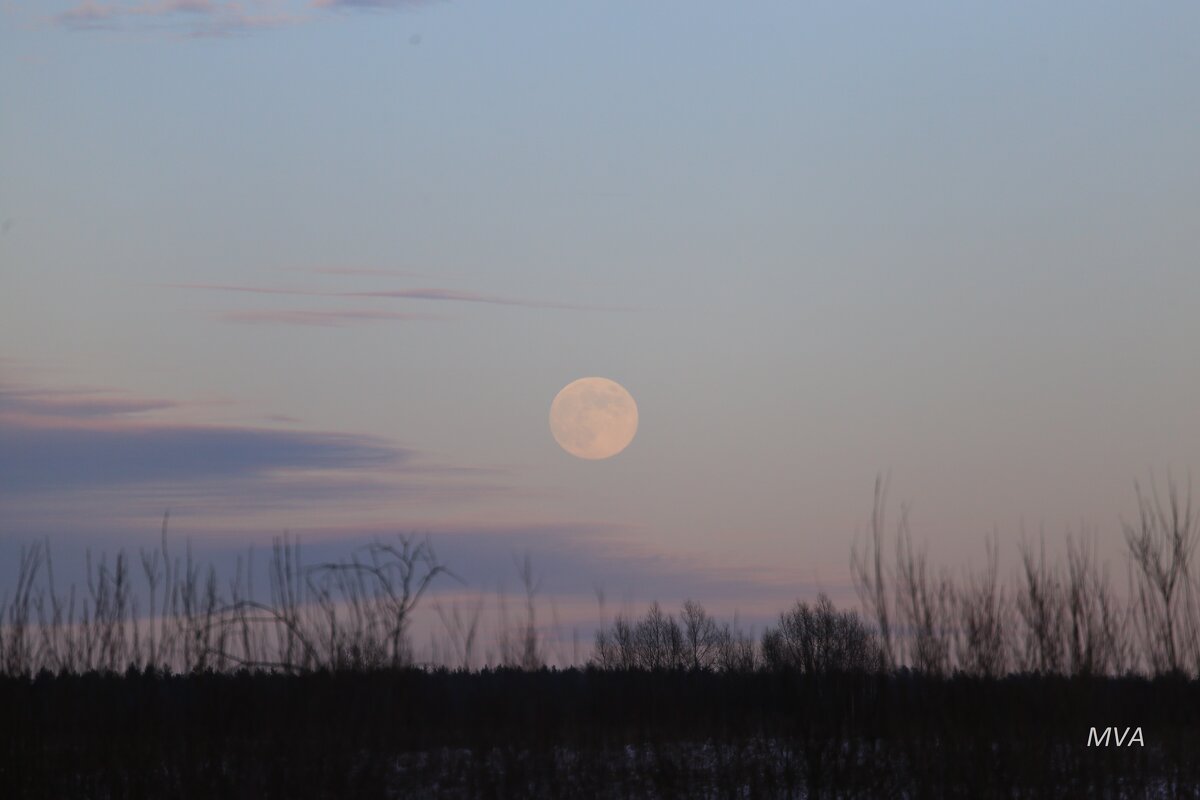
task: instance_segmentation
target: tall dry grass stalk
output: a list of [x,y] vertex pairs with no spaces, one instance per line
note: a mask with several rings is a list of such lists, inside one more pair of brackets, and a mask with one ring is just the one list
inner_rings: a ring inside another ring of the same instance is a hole
[[[52,672],[118,671],[150,668],[180,672],[250,668],[297,671],[410,665],[409,627],[415,610],[434,579],[448,571],[437,559],[429,542],[400,536],[396,544],[373,542],[340,562],[303,565],[299,542],[286,535],[274,540],[269,568],[271,597],[266,602],[256,599],[253,584],[253,554],[239,561],[226,591],[221,590],[215,568],[198,563],[187,544],[181,557],[173,552],[167,532],[168,517],[164,516],[159,547],[140,552],[144,591],[135,593],[128,559],[122,551],[112,562],[86,554],[86,596],[79,597],[74,586],[64,597],[56,586],[49,543],[43,542],[21,550],[14,595],[0,599],[0,671],[12,675]],[[147,601],[144,614],[138,598]]]
[[1111,581],[1107,565],[1100,561],[1097,534],[1086,528],[1066,534],[1065,564],[1053,564],[1047,557],[1044,533],[1036,547],[1023,536],[1018,548],[1019,571],[1011,584],[1002,581],[997,533],[985,539],[985,566],[955,579],[947,570],[931,566],[925,546],[914,546],[906,507],[902,509],[896,527],[895,558],[889,563],[885,556],[886,481],[877,481],[870,534],[865,543],[851,547],[851,572],[864,612],[872,622],[887,661],[938,676],[955,672],[992,677],[1015,671],[1075,675],[1200,673],[1200,577],[1191,563],[1200,534],[1200,511],[1193,505],[1191,493],[1170,480],[1165,496],[1152,483],[1149,492],[1134,484],[1139,517],[1123,524],[1130,587],[1123,598]]

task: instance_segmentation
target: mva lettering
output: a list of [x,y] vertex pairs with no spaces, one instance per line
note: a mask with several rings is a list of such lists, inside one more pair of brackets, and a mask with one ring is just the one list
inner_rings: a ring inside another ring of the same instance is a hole
[[1110,742],[1116,746],[1131,746],[1135,744],[1144,747],[1144,739],[1141,727],[1126,727],[1123,732],[1118,727],[1107,727],[1103,729],[1103,733],[1097,733],[1097,728],[1091,727],[1088,735],[1087,746],[1109,746]]

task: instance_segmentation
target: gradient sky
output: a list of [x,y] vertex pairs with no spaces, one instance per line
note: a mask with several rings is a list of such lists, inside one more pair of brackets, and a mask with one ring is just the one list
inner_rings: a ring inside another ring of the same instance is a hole
[[[64,553],[150,542],[167,506],[176,531],[215,551],[263,542],[286,528],[329,546],[376,532],[430,531],[442,557],[478,587],[512,574],[511,553],[530,550],[552,593],[674,602],[687,595],[752,614],[821,587],[848,598],[849,545],[869,519],[875,474],[891,471],[893,507],[910,501],[914,531],[946,565],[981,560],[983,536],[995,528],[1011,568],[1022,523],[1058,547],[1068,526],[1095,525],[1107,558],[1120,566],[1120,518],[1136,514],[1132,481],[1196,466],[1200,429],[1200,6],[1194,3],[649,3],[128,0],[8,2],[0,15],[0,560],[37,536]],[[638,438],[614,460],[585,463],[560,451],[546,426],[550,401],[564,384],[589,374],[621,381],[640,404]]]

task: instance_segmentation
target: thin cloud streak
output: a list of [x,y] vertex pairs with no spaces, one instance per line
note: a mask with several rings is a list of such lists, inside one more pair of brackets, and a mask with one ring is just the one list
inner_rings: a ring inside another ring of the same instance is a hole
[[273,295],[296,296],[335,297],[338,293],[323,291],[237,285],[223,284],[193,283],[169,283],[158,285],[164,288],[170,288],[194,290]]
[[428,0],[313,0],[311,5],[316,8],[340,9],[379,10],[392,10],[404,7],[413,7],[429,5]]
[[135,414],[179,408],[180,404],[173,401],[158,399],[145,399],[107,396],[104,392],[81,390],[54,390],[12,389],[0,388],[0,414],[19,414],[34,417],[41,416],[57,418],[93,418]]
[[154,421],[138,416],[141,412],[177,407],[173,402],[122,397],[114,399],[54,390],[3,387],[0,391],[0,492],[11,494],[27,491],[104,487],[143,483],[150,484],[213,478],[229,479],[273,475],[280,471],[333,470],[392,467],[411,460],[415,453],[375,437],[264,428]]
[[431,277],[426,273],[400,270],[373,268],[321,268],[309,270],[312,274],[327,275],[385,277],[424,278]]
[[443,319],[438,315],[414,313],[361,310],[251,310],[224,312],[219,316],[224,321],[243,324],[277,324],[322,327],[343,327],[347,325],[383,321],[406,321]]
[[95,29],[111,27],[114,20],[121,16],[122,12],[114,6],[100,4],[90,0],[84,0],[73,8],[60,14],[55,18],[58,23],[67,27],[82,29]]
[[410,459],[413,453],[371,437],[315,432],[293,432],[259,428],[192,425],[96,425],[53,428],[5,422],[0,431],[0,482],[5,492],[100,487],[142,483],[164,483],[216,477],[227,479],[258,476],[277,470],[332,470],[391,467]]
[[384,11],[428,5],[424,0],[263,0],[146,0],[140,2],[101,2],[97,0],[81,0],[72,7],[52,17],[52,22],[62,28],[77,31],[112,31],[166,33],[181,34],[190,38],[208,38],[223,37],[260,30],[288,27],[312,21],[315,17],[310,10],[339,11]]
[[[247,9],[245,3],[213,0],[162,0],[158,2],[122,3],[104,3],[93,0],[83,0],[72,8],[54,17],[54,22],[63,27],[76,30],[140,31],[180,33],[190,37],[220,37],[248,31],[290,26],[305,21],[306,16],[296,13],[256,13]],[[264,3],[260,1],[253,4],[262,7],[278,8],[278,3]]]
[[296,296],[338,298],[372,298],[471,303],[543,309],[594,311],[632,311],[630,307],[577,304],[527,299],[436,287],[427,287],[393,290],[342,292],[225,284],[191,283],[158,284],[164,288],[206,291],[286,296]]
[[391,290],[345,293],[341,296],[355,297],[388,298],[477,303],[550,309],[602,311],[627,311],[632,309],[624,307],[601,306],[530,300],[439,288],[418,288],[403,290]]

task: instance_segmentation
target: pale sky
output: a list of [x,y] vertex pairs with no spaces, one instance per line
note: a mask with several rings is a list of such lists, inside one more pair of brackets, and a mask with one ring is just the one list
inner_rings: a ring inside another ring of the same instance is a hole
[[[909,501],[915,536],[951,567],[981,560],[983,535],[998,530],[1003,564],[1013,567],[1022,523],[1057,549],[1068,526],[1091,523],[1121,573],[1120,517],[1136,514],[1132,481],[1200,467],[1200,6],[1194,3],[648,3],[131,0],[7,2],[0,12],[0,562],[43,535],[63,554],[149,543],[169,506],[176,532],[215,552],[263,542],[287,528],[320,545],[398,531],[431,532],[442,556],[478,586],[512,574],[511,554],[529,549],[553,594],[675,601],[691,594],[720,610],[764,610],[823,588],[849,599],[849,545],[869,519],[875,474],[891,471],[893,508]],[[551,399],[569,381],[592,374],[620,381],[636,399],[641,419],[634,443],[609,461],[576,460],[557,447],[546,423]]]

